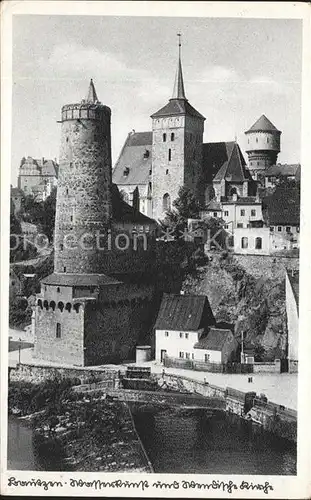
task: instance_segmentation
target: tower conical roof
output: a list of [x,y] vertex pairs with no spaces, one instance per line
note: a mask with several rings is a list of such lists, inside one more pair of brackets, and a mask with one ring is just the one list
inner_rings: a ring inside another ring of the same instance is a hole
[[186,99],[184,86],[182,68],[181,59],[179,54],[179,56],[178,63],[175,80],[172,98],[175,99]]
[[91,79],[90,82],[87,96],[86,101],[86,102],[90,103],[94,103],[99,102],[96,92],[95,87],[93,81],[93,79]]
[[264,114],[253,124],[253,125],[250,129],[246,131],[246,133],[251,132],[262,131],[271,132],[275,131],[280,132]]

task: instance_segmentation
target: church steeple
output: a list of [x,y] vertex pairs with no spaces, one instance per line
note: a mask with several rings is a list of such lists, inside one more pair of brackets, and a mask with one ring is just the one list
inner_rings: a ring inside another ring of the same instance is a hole
[[172,99],[182,99],[186,100],[183,78],[181,59],[181,34],[178,34],[179,40],[178,46],[179,50],[178,59],[178,63],[176,75],[175,80],[174,88],[173,92]]
[[95,87],[93,82],[93,78],[92,80],[91,78],[89,87],[88,92],[88,94],[86,100],[87,103],[95,103],[99,102],[96,92]]

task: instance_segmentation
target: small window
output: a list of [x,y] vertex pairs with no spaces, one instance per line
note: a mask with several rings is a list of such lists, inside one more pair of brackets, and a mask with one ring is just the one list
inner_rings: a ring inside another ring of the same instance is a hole
[[166,142],[166,133],[163,133],[163,142]]
[[205,362],[209,362],[210,360],[210,355],[209,354],[205,354],[204,356],[204,360]]
[[179,352],[179,356],[180,358],[184,358],[184,352]]
[[251,211],[251,216],[256,216],[256,211],[257,210],[253,209]]
[[196,154],[195,153],[195,149],[193,152],[193,158],[195,161]]
[[237,228],[243,228],[243,223],[237,223]]
[[229,229],[229,225],[227,224],[226,223],[224,227],[226,228],[224,229]]
[[66,267],[64,265],[63,272],[66,272]]
[[150,154],[149,150],[146,149],[144,153],[144,158],[146,158],[144,159],[149,158]]
[[175,134],[173,133],[171,133],[171,141],[174,141],[175,139]]
[[168,161],[171,161],[172,154],[171,153],[171,149],[169,149],[168,154]]
[[183,339],[183,333],[181,331],[179,335],[181,339],[182,337]]
[[166,169],[166,175],[170,174],[169,173],[169,169]]
[[255,240],[255,249],[262,249],[262,239],[261,237],[257,237]]
[[189,338],[189,334],[187,333],[185,333],[185,338],[188,339]]
[[269,143],[269,138],[267,136],[267,143]]
[[71,214],[70,219],[71,223],[73,220],[73,216]]
[[70,161],[69,166],[72,167],[73,165],[72,161],[71,163]]
[[152,175],[152,169],[149,169],[149,175]]
[[58,323],[56,325],[56,338],[61,338],[61,325],[62,324]]
[[186,359],[190,359],[190,353],[186,353]]
[[217,212],[214,212],[213,215],[214,218],[217,218],[217,214],[218,216]]
[[169,336],[169,332],[167,331],[165,331],[165,337],[168,337]]
[[194,358],[194,353],[192,353],[192,361]]
[[270,232],[274,232],[274,226],[270,226]]
[[12,281],[11,285],[12,284],[13,287],[15,285],[15,281]]
[[60,289],[61,288],[57,287],[57,293],[60,293]]
[[256,143],[258,143],[258,138],[256,138]]
[[240,215],[243,216],[245,216],[245,210],[243,209],[240,210]]
[[125,176],[125,177],[129,175],[129,171],[130,171],[129,167],[126,167],[123,172],[123,176]]
[[67,137],[66,140],[66,142],[69,142],[69,137]]
[[228,217],[229,215],[229,211],[224,211],[224,216]]
[[296,227],[296,232],[299,233],[300,232],[300,228],[298,227]]
[[70,194],[69,193],[69,191],[67,187],[66,189],[66,195]]
[[60,244],[60,251],[63,251],[64,247],[64,245],[62,244]]
[[291,227],[289,226],[286,227],[286,232],[289,233],[291,232]]
[[242,237],[241,241],[241,245],[242,249],[247,249],[248,247],[248,238],[246,237]]
[[282,226],[278,226],[278,232],[281,232],[282,230]]

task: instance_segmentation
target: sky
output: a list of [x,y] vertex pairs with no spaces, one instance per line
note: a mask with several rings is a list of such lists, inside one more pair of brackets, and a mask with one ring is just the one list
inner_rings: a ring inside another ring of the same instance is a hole
[[13,104],[12,147],[12,182],[15,186],[20,159],[24,156],[59,158],[60,130],[60,111],[64,104],[79,102],[86,97],[90,78],[93,78],[99,100],[112,109],[112,155],[114,164],[127,135],[131,130],[142,131],[151,130],[151,114],[165,105],[172,94],[178,55],[178,32],[182,33],[182,61],[186,96],[191,104],[206,117],[204,142],[237,140],[244,153],[246,144],[244,132],[264,113],[281,132],[281,152],[277,161],[284,163],[300,162],[302,28],[300,20],[273,19],[138,17],[17,15],[13,19]]

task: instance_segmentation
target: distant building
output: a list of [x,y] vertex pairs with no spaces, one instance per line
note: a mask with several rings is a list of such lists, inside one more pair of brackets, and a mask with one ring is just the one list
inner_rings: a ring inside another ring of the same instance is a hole
[[186,295],[164,294],[156,322],[155,327],[155,357],[157,361],[163,361],[165,356],[183,359],[195,359],[194,345],[207,333],[208,327],[215,324],[215,320],[207,297],[196,295]]
[[289,372],[296,372],[298,369],[298,363],[299,317],[299,271],[286,270],[286,311],[287,317],[288,339],[288,350]]
[[238,345],[238,344],[230,329],[223,329],[211,327],[206,337],[201,338],[194,346],[195,353],[194,358],[196,361],[200,361],[208,363],[226,363],[232,360],[233,355],[235,355]]
[[265,180],[265,188],[272,188],[276,187],[281,180],[294,181],[298,183],[300,182],[301,168],[300,164],[279,164],[273,165],[266,170],[264,174]]
[[15,217],[21,210],[22,206],[22,202],[24,195],[23,191],[20,189],[15,187],[15,188],[11,186],[11,197],[12,207]]
[[30,156],[22,158],[19,169],[18,182],[18,188],[22,190],[24,194],[32,196],[38,201],[44,200],[50,195],[53,188],[57,185],[58,171],[58,165],[56,160],[46,159],[44,157],[41,159],[35,159]]

